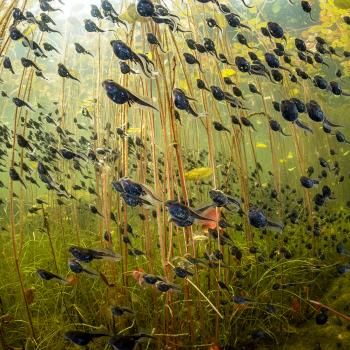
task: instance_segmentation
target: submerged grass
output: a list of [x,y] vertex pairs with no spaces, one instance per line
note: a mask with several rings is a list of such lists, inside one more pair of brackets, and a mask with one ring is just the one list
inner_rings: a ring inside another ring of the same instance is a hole
[[[243,235],[234,241],[244,254],[241,261],[232,262],[225,282],[231,291],[221,291],[219,299],[229,301],[232,295],[245,295],[253,300],[245,305],[231,304],[219,305],[219,311],[211,300],[215,300],[219,288],[216,281],[222,278],[215,269],[198,268],[194,281],[189,280],[189,298],[182,293],[163,295],[149,288],[144,289],[131,279],[125,284],[124,276],[141,267],[148,271],[150,261],[144,257],[129,259],[129,271],[122,271],[119,263],[112,267],[116,270],[116,280],[108,262],[93,264],[93,268],[103,273],[109,282],[113,281],[116,287],[109,287],[99,278],[78,277],[75,285],[66,285],[52,281],[44,282],[37,278],[36,271],[38,267],[52,269],[54,265],[50,250],[50,240],[45,230],[41,230],[42,220],[38,214],[25,220],[23,253],[19,262],[25,282],[26,301],[29,305],[37,342],[28,342],[27,330],[30,325],[23,317],[25,309],[18,293],[19,283],[15,277],[16,271],[10,251],[9,232],[3,232],[1,237],[2,255],[0,262],[2,284],[0,289],[1,301],[1,331],[6,335],[3,340],[12,346],[30,349],[53,349],[66,349],[70,346],[62,340],[62,332],[75,327],[87,330],[118,333],[129,328],[150,331],[150,325],[158,340],[149,347],[161,348],[166,340],[171,348],[200,348],[205,344],[220,340],[224,344],[242,346],[250,336],[252,330],[259,329],[268,335],[266,346],[278,349],[295,332],[299,333],[303,326],[313,314],[315,309],[309,300],[312,295],[316,300],[320,298],[342,313],[344,305],[332,302],[327,295],[342,293],[335,291],[347,278],[334,279],[334,255],[329,254],[321,267],[314,257],[287,260],[283,258],[259,263],[254,255],[249,254]],[[62,237],[62,225],[51,222],[52,241],[60,275],[67,278],[71,275],[66,267],[68,258],[67,247],[76,244],[73,226],[69,216],[63,214],[64,237]],[[96,234],[97,221],[87,225],[81,222],[80,237],[82,246],[98,247],[100,242]],[[137,312],[135,317],[112,318],[111,305],[126,305]],[[199,312],[204,319],[194,318],[186,320],[188,302],[193,305],[192,313]],[[154,274],[163,274],[158,254],[152,261]],[[219,340],[214,339],[213,325],[219,314]],[[263,255],[268,253],[263,240],[257,239],[256,245]],[[185,326],[189,322],[193,323],[194,339],[189,342],[189,329]],[[207,247],[198,243],[197,253],[200,257]],[[112,238],[115,242],[118,238],[117,228],[112,226]],[[142,247],[143,238],[134,238],[134,245]],[[48,209],[48,218],[58,215],[56,210]],[[208,290],[205,282],[210,278],[212,283]],[[131,221],[135,233],[140,228]],[[93,348],[104,348],[98,341]],[[150,227],[152,234],[156,234],[156,227]],[[338,287],[328,288],[330,283],[334,283]],[[341,324],[346,328],[346,320]],[[156,242],[153,249],[158,250]],[[168,328],[170,333],[163,333]],[[187,282],[174,281],[180,284]],[[175,248],[174,256],[178,255]],[[266,270],[264,264],[269,266]]]

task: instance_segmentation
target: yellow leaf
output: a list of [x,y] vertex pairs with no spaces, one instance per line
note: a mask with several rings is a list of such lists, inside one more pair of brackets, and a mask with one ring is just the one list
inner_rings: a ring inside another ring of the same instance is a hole
[[187,84],[185,80],[181,79],[179,83],[179,85],[180,89],[185,90],[183,91],[187,90]]
[[194,235],[193,240],[198,241],[203,241],[208,240],[208,237],[205,235]]
[[263,149],[269,147],[265,144],[263,143],[256,143],[256,148],[258,148]]
[[195,168],[189,171],[184,174],[186,179],[191,181],[195,181],[201,179],[211,176],[213,172],[211,168],[206,168],[202,167],[204,168]]
[[342,9],[350,9],[350,0],[334,0],[334,5],[339,8]]
[[88,98],[82,101],[82,106],[85,107],[89,108],[90,107],[92,108],[96,103],[96,99]]
[[236,73],[236,71],[232,69],[228,68],[227,69],[223,69],[221,72],[223,78],[234,76]]
[[128,134],[140,134],[141,132],[141,128],[129,128],[127,131]]
[[287,159],[293,159],[294,157],[293,153],[292,152],[288,152]]
[[23,32],[23,35],[26,36],[28,36],[34,32],[36,28],[36,25],[34,24],[29,25]]
[[220,27],[223,29],[227,27],[227,21],[226,21],[224,16],[215,16],[215,19],[217,23],[219,26]]
[[298,95],[299,91],[299,89],[297,88],[295,88],[291,90],[291,94],[295,96]]

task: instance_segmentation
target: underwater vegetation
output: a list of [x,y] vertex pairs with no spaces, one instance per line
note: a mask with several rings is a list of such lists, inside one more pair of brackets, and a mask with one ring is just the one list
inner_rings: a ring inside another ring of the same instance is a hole
[[287,0],[4,0],[0,4],[0,348],[5,350],[34,349],[205,349],[209,350],[292,349],[350,349],[350,240],[350,122],[350,0],[311,1]]

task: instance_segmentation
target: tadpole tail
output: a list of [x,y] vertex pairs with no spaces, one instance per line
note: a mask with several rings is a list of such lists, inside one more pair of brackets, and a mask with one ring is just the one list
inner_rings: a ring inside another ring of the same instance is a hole
[[164,18],[167,22],[172,32],[176,32],[178,29],[178,24],[180,23],[176,23],[176,22],[173,18],[167,17],[165,18]]
[[203,215],[200,215],[194,211],[191,211],[191,214],[195,219],[203,221],[209,221],[216,222],[216,220],[202,216]]
[[241,1],[246,8],[252,8],[255,6],[250,6],[245,3],[245,0],[241,0]]
[[129,92],[128,93],[130,96],[133,102],[134,102],[146,107],[149,107],[157,111],[159,111],[156,107],[146,102],[135,95]]
[[79,79],[75,77],[70,74],[68,75],[70,79],[74,80],[80,83],[80,80]]
[[167,51],[165,51],[161,45],[160,43],[158,46],[163,53],[167,53]]
[[23,38],[27,43],[32,50],[34,49],[34,48],[31,41],[25,36],[23,34]]
[[25,103],[25,106],[31,110],[31,111],[35,112],[35,110],[27,103]]
[[188,106],[187,112],[191,114],[192,116],[197,117],[199,116],[199,114],[195,112],[191,106],[189,104],[189,108]]
[[257,48],[258,47],[254,47],[250,46],[247,42],[246,46],[250,49],[252,49],[256,50]]
[[313,18],[311,13],[309,13],[309,17],[312,22],[316,23],[317,21]]
[[180,21],[180,17],[174,14],[170,13],[168,15],[175,18]]
[[198,61],[199,70],[200,68],[201,73],[204,73],[202,69],[201,65]]
[[284,133],[285,132],[281,129],[280,131],[283,136],[287,136],[287,137],[291,136],[291,135]]
[[[223,10],[220,3],[219,2],[215,0],[214,2],[218,7],[221,13],[223,13],[225,15],[229,14]],[[239,18],[240,20],[241,18],[242,17],[238,14],[231,12],[229,13]]]
[[324,120],[324,124],[327,126],[332,127],[345,127],[342,125],[336,124],[332,122],[325,118]]
[[292,71],[287,68],[283,66],[279,66],[279,68],[288,72],[291,74],[294,74],[291,72]]
[[239,202],[235,199],[231,197],[228,197],[229,200],[232,205],[233,203],[234,207],[235,205],[237,209],[241,210],[242,208],[241,203]]
[[269,71],[260,72],[256,71],[253,71],[253,74],[261,76],[267,77],[270,81],[271,82],[275,84],[276,84],[278,83],[274,81],[271,76]]
[[58,31],[51,29],[51,32],[59,34],[62,38],[63,37],[62,33],[59,31]]
[[303,129],[311,133],[313,133],[313,130],[309,127],[301,122],[301,121],[297,119],[295,122],[295,123],[298,127]]
[[138,64],[145,75],[149,78],[151,77],[150,74],[150,73],[147,69],[147,73],[145,67],[142,61],[139,56],[135,54],[133,58],[134,61]]
[[117,19],[117,23],[119,23],[123,24],[126,28],[127,30],[128,28],[126,22],[124,22],[124,21],[119,19],[118,17]]
[[241,23],[240,26],[240,27],[245,28],[251,31],[253,30],[247,25]]
[[40,53],[43,57],[44,55],[44,58],[48,58],[47,57],[44,53],[42,49],[41,50],[40,46],[38,46],[37,49]]
[[145,60],[147,72],[148,71],[151,75],[152,71],[149,67],[150,66],[152,66],[153,70],[155,70],[155,66],[153,62],[146,56],[148,55],[143,54],[139,54],[139,56],[143,58]]
[[25,189],[27,189],[26,185],[22,179],[20,179],[20,183],[22,184]]
[[88,275],[97,277],[98,275],[96,271],[95,273],[95,271],[84,268],[83,267],[83,272],[87,273]]
[[216,58],[220,61],[220,59],[218,55],[216,50],[214,50],[214,54]]
[[273,221],[268,221],[268,227],[274,230],[275,230],[280,233],[283,231],[284,227],[284,225],[279,223],[271,222]]
[[42,72],[42,70],[35,64],[33,64],[34,68],[38,71]]

